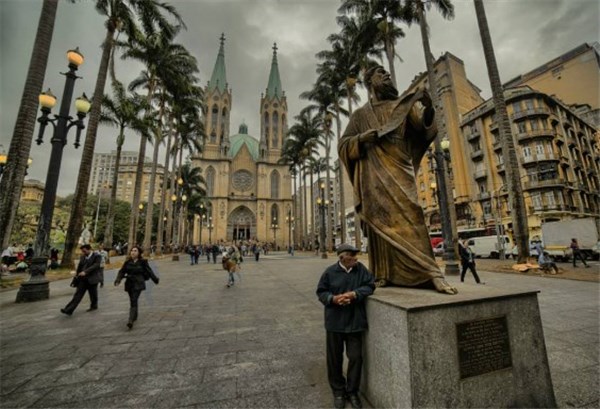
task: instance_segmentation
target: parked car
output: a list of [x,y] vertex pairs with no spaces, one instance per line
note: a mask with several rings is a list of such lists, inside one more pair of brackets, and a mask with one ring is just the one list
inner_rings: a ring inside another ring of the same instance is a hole
[[440,242],[433,248],[434,256],[442,256],[445,252],[445,244],[444,242]]

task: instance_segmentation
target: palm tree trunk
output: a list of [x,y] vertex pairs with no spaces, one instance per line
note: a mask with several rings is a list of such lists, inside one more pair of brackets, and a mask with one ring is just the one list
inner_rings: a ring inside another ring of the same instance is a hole
[[[129,249],[135,244],[137,244],[137,234],[139,211],[139,205],[141,201],[142,180],[144,172],[145,156],[147,141],[147,137],[142,134],[141,137],[136,170],[136,178],[134,188],[134,192],[132,204],[132,218],[130,221],[130,228],[128,237]],[[148,82],[148,93],[146,98],[148,106],[152,105],[152,100],[154,93],[155,86],[153,78],[150,78]],[[149,116],[148,112],[144,115]]]
[[95,147],[96,137],[105,85],[109,66],[111,51],[114,44],[114,39],[115,27],[109,20],[106,33],[101,60],[95,86],[86,135],[73,202],[65,241],[65,247],[61,266],[69,268],[74,268],[73,258],[83,223],[88,188]]
[[[166,236],[166,241],[169,246],[171,246],[173,238],[173,229],[175,217],[176,202],[172,201],[170,197],[167,197],[167,200],[170,206],[170,210],[167,223]],[[171,186],[170,191],[171,195],[177,194],[176,187],[176,168],[177,170],[176,161],[176,152],[172,153],[173,159],[173,164],[172,169],[170,175],[171,180],[170,185]],[[174,137],[177,138],[176,134]]]
[[114,225],[116,196],[117,192],[118,178],[122,148],[124,140],[124,127],[121,126],[119,135],[117,138],[117,146],[115,163],[114,172],[112,180],[111,193],[107,214],[107,219],[104,238],[104,249],[111,249],[113,244],[113,231]]
[[[306,176],[306,171],[300,167],[301,176],[303,184],[302,192],[303,202],[303,235],[304,245],[308,247],[310,242],[312,244],[312,237],[308,237],[308,222],[307,209]],[[311,234],[312,236],[312,231]]]
[[155,139],[155,143],[152,162],[152,166],[148,196],[146,218],[145,232],[143,246],[145,254],[150,254],[151,242],[153,226],[153,216],[154,196],[159,149],[160,145],[162,142],[162,119],[164,112],[164,103],[161,101],[160,112],[159,110],[157,133]]
[[475,9],[489,77],[492,90],[496,116],[499,126],[499,136],[502,146],[503,161],[509,165],[505,167],[507,175],[507,188],[512,209],[511,215],[512,217],[514,238],[519,250],[518,263],[525,263],[529,255],[529,237],[527,216],[519,173],[519,167],[505,101],[490,33],[485,12],[484,6],[481,0],[474,0]]
[[311,169],[310,176],[310,186],[308,190],[309,190],[310,195],[311,217],[311,243],[315,242],[316,235],[315,214],[315,209],[314,190],[313,192],[314,186],[314,175]]
[[436,157],[439,158],[436,162],[440,176],[439,180],[440,188],[438,189],[440,208],[442,211],[442,206],[446,206],[447,214],[441,216],[446,245],[446,252],[444,256],[446,263],[446,268],[445,270],[447,274],[458,274],[458,267],[456,260],[458,241],[456,223],[456,209],[454,204],[453,193],[451,186],[441,145],[441,141],[444,137],[444,126],[442,118],[443,107],[439,99],[437,79],[434,70],[434,60],[432,55],[427,30],[427,23],[423,4],[419,2],[417,8],[420,28],[426,63],[431,96],[433,104],[436,110],[435,119],[438,131],[438,134],[434,141],[434,148]]
[[395,68],[394,58],[395,54],[394,45],[393,43],[389,43],[386,39],[385,45],[386,59],[387,57],[391,79],[394,85],[394,87],[397,87]]
[[44,0],[42,7],[32,53],[18,113],[9,149],[7,162],[0,180],[0,204],[0,236],[2,249],[8,248],[12,229],[17,211],[24,179],[27,169],[27,163],[30,153],[36,119],[38,104],[38,98],[43,86],[58,4],[58,0]]
[[161,190],[160,210],[159,214],[156,251],[158,255],[162,255],[163,237],[165,229],[164,217],[166,208],[167,208],[169,201],[167,197],[167,192],[169,173],[169,167],[170,151],[172,138],[171,131],[171,127],[169,127],[169,133],[167,137],[167,142],[165,158],[165,163],[163,179]]
[[329,137],[330,127],[331,126],[327,127],[326,144],[326,193],[325,198],[329,205],[325,207],[326,212],[326,233],[327,245],[324,247],[327,248],[329,252],[333,251],[332,242],[332,224],[331,209],[333,205],[331,198],[331,178],[330,173],[331,165],[330,167],[331,145],[331,140]]

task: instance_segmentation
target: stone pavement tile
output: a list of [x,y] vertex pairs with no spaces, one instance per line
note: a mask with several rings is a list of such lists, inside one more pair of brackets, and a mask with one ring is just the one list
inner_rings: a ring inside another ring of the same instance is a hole
[[565,350],[571,349],[577,345],[572,342],[566,340],[561,336],[559,332],[553,332],[552,335],[545,334],[545,342],[547,351],[552,350],[552,351]]
[[168,372],[173,371],[175,366],[175,360],[169,359],[155,359],[149,360],[146,358],[141,358],[139,359],[122,359],[114,360],[112,366],[104,375],[105,379],[142,374]]
[[164,390],[160,398],[172,403],[169,407],[192,407],[210,402],[209,407],[219,407],[217,404],[221,401],[230,401],[234,400],[238,397],[236,393],[236,382],[233,378],[232,380],[224,380],[216,382],[210,382],[202,383],[186,389],[170,390]]
[[59,359],[65,359],[73,354],[73,348],[64,348],[60,350],[54,351],[51,354],[46,351],[38,351],[33,348],[28,351],[24,351],[17,354],[3,355],[1,360],[9,365],[19,365],[31,363],[37,363],[45,361],[53,361]]
[[[573,407],[577,408],[588,407],[593,407],[597,408],[599,406],[589,406],[600,399],[600,391],[597,387],[600,383],[599,368],[596,366],[583,369],[578,369],[570,371],[556,372],[552,372],[552,379],[557,400],[557,406],[562,408],[567,407]],[[595,387],[589,387],[595,385]]]
[[95,399],[118,395],[127,393],[128,387],[132,380],[132,377],[119,377],[121,378],[107,379],[92,382],[82,383],[75,385],[68,385],[55,387],[41,399],[31,406],[38,409],[39,408],[62,407],[69,403]]
[[229,365],[210,367],[205,368],[204,378],[205,382],[211,382],[225,379],[246,377],[260,375],[266,375],[272,372],[271,368],[266,361],[260,362],[249,362],[237,363]]
[[216,354],[220,353],[233,352],[255,350],[259,350],[263,349],[263,345],[261,342],[251,341],[237,341],[235,342],[223,343],[219,343],[210,345],[209,352],[211,354]]
[[198,344],[192,343],[187,342],[185,346],[179,347],[163,347],[161,342],[157,348],[152,351],[151,356],[156,358],[163,359],[169,358],[175,360],[192,356],[203,356],[207,354],[209,349],[209,345]]
[[592,343],[599,343],[599,336],[597,332],[592,331],[593,328],[587,327],[576,330],[568,331],[557,331],[552,333],[552,336],[561,338],[565,341],[569,342],[576,345],[584,345]]
[[180,329],[180,330],[167,333],[166,339],[180,339],[189,338],[210,337],[215,335],[213,329],[204,328],[200,329],[194,329],[193,327],[190,329],[184,329],[186,330]]
[[199,368],[220,366],[234,364],[236,361],[236,353],[230,352],[231,353],[215,354],[211,354],[203,356],[198,356],[182,358],[179,359],[175,362],[174,371],[179,372],[183,372],[195,370]]
[[274,376],[270,375],[263,375],[246,378],[238,378],[237,385],[238,396],[246,397],[254,394],[266,392],[276,392],[287,388],[305,386],[310,384],[310,381],[305,378],[304,374],[297,372],[290,372],[278,373]]
[[320,385],[313,386],[307,386],[296,388],[285,389],[277,392],[280,404],[280,408],[300,409],[309,408],[331,408],[333,403],[333,396],[328,386]]
[[50,392],[52,388],[46,389],[40,389],[28,391],[13,393],[7,396],[2,396],[0,399],[0,405],[3,409],[16,408],[23,408],[30,407],[38,401],[43,399],[46,394]]
[[251,408],[261,409],[268,408],[280,408],[281,406],[277,393],[273,392],[274,393],[265,393],[253,395],[246,397],[245,400],[246,406],[244,407]]
[[571,350],[560,350],[556,351],[548,351],[548,357],[550,368],[552,374],[561,372],[574,370],[591,366],[595,364],[593,359],[586,356],[579,355]]
[[204,376],[204,368],[199,368],[193,371],[181,372],[171,371],[173,372],[156,372],[135,376],[128,389],[128,393],[140,394],[147,391],[183,389],[193,387],[197,385],[202,384]]

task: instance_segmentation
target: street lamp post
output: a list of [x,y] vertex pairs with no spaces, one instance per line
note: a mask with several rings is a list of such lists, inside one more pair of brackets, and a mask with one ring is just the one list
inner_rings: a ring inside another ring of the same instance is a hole
[[454,239],[456,235],[453,226],[451,217],[450,206],[454,206],[452,199],[448,195],[449,190],[446,181],[446,161],[450,160],[449,151],[449,142],[447,138],[437,144],[434,150],[428,149],[428,157],[436,162],[434,168],[438,187],[437,191],[442,227],[442,232],[445,244],[445,251],[443,257],[445,264],[445,275],[459,275],[459,269],[456,256]]
[[51,110],[56,103],[56,98],[49,90],[40,94],[39,99],[42,115],[38,120],[40,124],[38,137],[36,141],[38,145],[42,143],[44,131],[48,124],[52,124],[55,129],[51,140],[52,146],[44,193],[34,247],[34,256],[30,269],[30,280],[22,283],[15,302],[22,302],[35,301],[49,298],[49,285],[45,275],[47,267],[50,234],[64,145],[67,141],[67,134],[70,128],[75,126],[77,130],[74,146],[79,147],[81,132],[85,127],[83,121],[91,105],[85,94],[75,100],[78,120],[73,120],[69,113],[75,82],[78,77],[75,73],[84,60],[83,56],[75,49],[67,52],[69,72],[63,74],[66,78],[60,110],[58,115],[51,119],[49,117]]
[[329,202],[324,196],[325,188],[325,184],[321,182],[320,187],[320,195],[317,199],[317,204],[319,208],[320,212],[321,222],[319,238],[319,248],[321,255],[322,260],[328,258],[326,247],[326,233],[325,231],[326,227],[325,218],[327,209]]
[[286,217],[286,221],[288,225],[288,246],[289,252],[292,256],[294,253],[293,248],[294,242],[293,244],[292,233],[292,225],[294,222],[294,218],[291,214],[291,208],[288,212],[288,216]]
[[273,221],[271,225],[271,229],[273,230],[274,242],[274,250],[277,250],[276,233],[277,228],[278,230],[277,218],[273,218]]
[[209,216],[207,229],[209,230],[209,243],[212,243],[212,231],[214,227],[213,223],[212,222],[212,216]]
[[4,169],[5,166],[7,162],[8,157],[3,145],[0,145],[1,149],[0,150],[0,179],[1,179]]

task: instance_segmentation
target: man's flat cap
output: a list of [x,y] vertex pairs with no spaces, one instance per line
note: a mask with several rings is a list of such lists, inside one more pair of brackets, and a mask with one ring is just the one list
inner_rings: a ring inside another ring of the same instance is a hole
[[346,243],[339,245],[336,251],[338,255],[344,252],[349,252],[356,253],[360,252],[360,250],[349,244],[344,244]]

